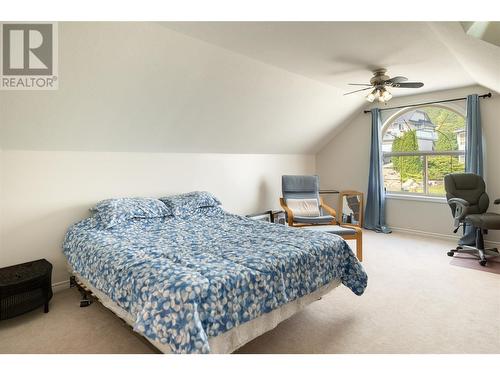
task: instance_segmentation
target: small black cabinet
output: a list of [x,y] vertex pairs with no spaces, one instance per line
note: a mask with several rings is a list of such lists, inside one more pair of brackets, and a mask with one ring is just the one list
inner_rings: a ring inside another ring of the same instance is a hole
[[43,258],[39,260],[3,268],[0,268],[0,320],[11,318],[42,306],[46,314],[49,310],[49,302],[53,294],[51,284],[52,264]]

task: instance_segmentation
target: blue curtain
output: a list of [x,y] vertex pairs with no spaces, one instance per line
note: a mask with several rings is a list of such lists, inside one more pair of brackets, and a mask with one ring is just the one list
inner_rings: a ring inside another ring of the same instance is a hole
[[[483,176],[483,158],[482,135],[480,113],[479,102],[479,98],[477,94],[467,96],[466,106],[467,110],[466,115],[466,131],[467,129],[466,155],[465,168],[466,172],[471,172]],[[466,224],[464,227],[463,235],[459,242],[460,245],[464,245],[475,246],[476,238],[476,229],[471,225]]]
[[370,159],[369,180],[364,226],[367,229],[385,233],[391,233],[390,229],[385,226],[385,195],[382,170],[382,162],[380,149],[381,125],[381,116],[379,108],[371,109],[372,122],[371,129],[371,148]]
[[467,114],[466,125],[467,129],[466,156],[466,172],[471,172],[483,176],[483,156],[482,137],[480,113],[479,102],[479,98],[477,94],[467,96]]

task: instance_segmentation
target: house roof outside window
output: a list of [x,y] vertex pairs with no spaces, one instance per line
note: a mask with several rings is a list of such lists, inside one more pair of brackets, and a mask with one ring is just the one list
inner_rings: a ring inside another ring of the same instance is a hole
[[411,130],[416,130],[416,135],[420,150],[432,151],[434,141],[436,141],[438,137],[436,130],[436,125],[431,120],[426,112],[420,109],[416,109],[405,113],[398,117],[388,128],[383,137],[383,151],[389,152],[392,148],[392,144],[395,138],[400,136],[405,132]]

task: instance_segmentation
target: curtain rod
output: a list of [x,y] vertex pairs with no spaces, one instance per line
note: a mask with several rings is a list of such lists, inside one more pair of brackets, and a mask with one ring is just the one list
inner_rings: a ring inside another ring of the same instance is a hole
[[[461,98],[459,98],[443,100],[438,101],[428,102],[417,104],[401,106],[386,108],[381,108],[380,110],[382,111],[387,110],[398,109],[416,107],[427,105],[442,103],[457,101],[468,99],[465,97]],[[492,95],[490,91],[489,93],[477,96],[480,98],[490,98]],[[362,112],[366,113],[370,113],[372,111],[370,110],[365,110]]]

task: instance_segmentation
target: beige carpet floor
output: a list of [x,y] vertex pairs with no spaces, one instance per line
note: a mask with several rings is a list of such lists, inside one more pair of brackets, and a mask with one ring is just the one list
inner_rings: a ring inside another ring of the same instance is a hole
[[[451,265],[445,251],[452,246],[454,242],[399,234],[387,235],[365,232],[365,268],[369,276],[369,285],[364,295],[359,298],[342,286],[281,324],[276,328],[244,346],[237,353],[500,353],[500,275]],[[86,308],[79,308],[79,293],[69,289],[55,294],[49,314],[42,314],[41,309],[13,319],[0,322],[0,353],[156,353],[155,349],[146,341],[133,333],[129,327],[98,303]]]

